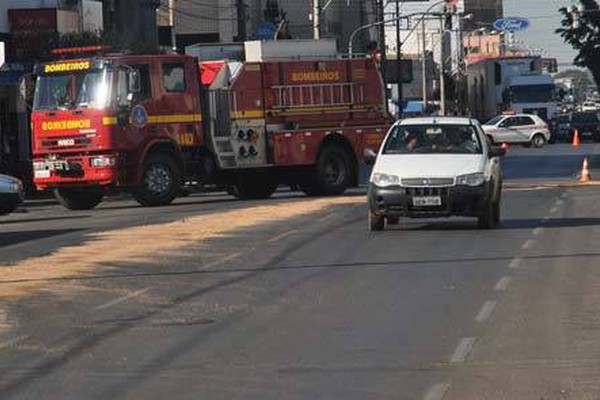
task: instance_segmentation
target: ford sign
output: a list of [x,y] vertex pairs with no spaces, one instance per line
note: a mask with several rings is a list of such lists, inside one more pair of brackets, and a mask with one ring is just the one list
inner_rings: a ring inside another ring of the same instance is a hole
[[494,28],[500,31],[505,31],[512,32],[526,30],[530,25],[530,21],[524,18],[512,17],[505,18],[499,19],[494,22]]

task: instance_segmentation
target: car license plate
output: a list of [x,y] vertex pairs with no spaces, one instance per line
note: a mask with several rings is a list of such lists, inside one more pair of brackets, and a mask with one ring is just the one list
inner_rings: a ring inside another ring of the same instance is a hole
[[413,197],[413,206],[418,207],[440,206],[442,205],[442,201],[440,196],[426,196],[422,197]]
[[34,173],[34,177],[37,178],[50,178],[51,174],[51,171],[49,170],[36,170]]

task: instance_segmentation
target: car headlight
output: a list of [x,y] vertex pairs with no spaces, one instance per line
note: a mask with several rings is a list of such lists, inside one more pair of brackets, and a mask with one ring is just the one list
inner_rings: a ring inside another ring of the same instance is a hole
[[373,173],[371,180],[372,183],[380,187],[384,187],[398,185],[400,184],[400,180],[398,176],[397,175],[381,173]]
[[456,177],[456,185],[471,186],[480,186],[486,182],[486,177],[484,173],[473,173],[471,174],[461,175]]

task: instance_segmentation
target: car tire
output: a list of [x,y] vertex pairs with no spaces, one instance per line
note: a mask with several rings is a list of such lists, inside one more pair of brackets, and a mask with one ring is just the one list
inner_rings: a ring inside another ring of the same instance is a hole
[[600,132],[596,132],[594,135],[593,139],[596,143],[600,142]]
[[0,203],[0,216],[9,214],[15,211],[21,202],[16,199],[14,200],[11,199],[4,202]]
[[104,194],[103,190],[99,188],[55,188],[53,192],[60,205],[69,210],[89,210],[94,208],[102,201]]
[[385,225],[385,220],[383,216],[379,215],[375,215],[369,211],[368,216],[369,231],[381,231],[384,229]]
[[386,223],[389,225],[395,225],[399,224],[400,218],[401,217],[395,216],[389,216],[387,217],[386,218]]
[[546,139],[543,134],[539,133],[535,133],[533,137],[532,136],[531,145],[536,148],[540,148],[544,146],[546,143]]
[[140,205],[150,207],[162,206],[170,204],[180,192],[181,182],[181,174],[179,169],[172,157],[168,155],[156,154],[150,154],[145,162],[144,171],[140,185],[132,191],[133,197]]
[[490,229],[494,227],[495,214],[494,213],[495,211],[494,202],[488,201],[484,206],[480,216],[478,218],[478,225],[479,229]]

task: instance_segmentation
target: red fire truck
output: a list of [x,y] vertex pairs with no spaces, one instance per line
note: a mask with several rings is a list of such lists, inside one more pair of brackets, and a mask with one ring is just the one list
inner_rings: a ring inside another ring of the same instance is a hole
[[137,201],[144,206],[167,205],[179,194],[186,183],[197,182],[228,187],[235,196],[246,199],[270,197],[279,184],[289,184],[311,195],[336,195],[357,184],[363,149],[378,147],[391,122],[385,107],[385,90],[376,62],[370,58],[344,59],[334,55],[329,41],[288,41],[267,43],[245,42],[241,59],[205,59],[179,54],[150,55],[98,54],[87,58],[63,59],[38,65],[32,124],[35,186],[41,190],[52,189],[62,205],[70,209],[91,209],[101,201],[107,188],[115,187],[130,190]]

